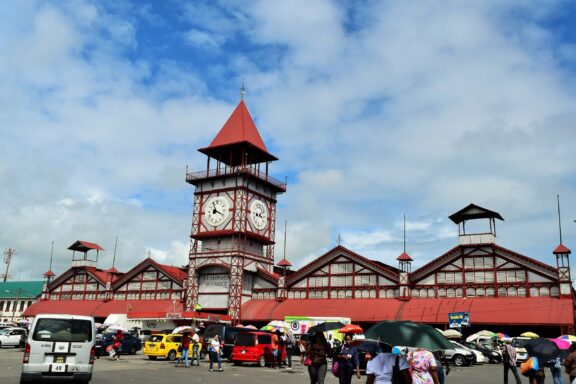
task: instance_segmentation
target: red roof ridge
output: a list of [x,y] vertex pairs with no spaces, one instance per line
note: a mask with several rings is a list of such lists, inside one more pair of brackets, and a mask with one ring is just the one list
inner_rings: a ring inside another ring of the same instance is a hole
[[285,258],[282,258],[277,264],[277,266],[284,267],[289,267],[293,265]]
[[413,259],[405,252],[404,252],[396,258],[396,260],[401,261],[413,261]]

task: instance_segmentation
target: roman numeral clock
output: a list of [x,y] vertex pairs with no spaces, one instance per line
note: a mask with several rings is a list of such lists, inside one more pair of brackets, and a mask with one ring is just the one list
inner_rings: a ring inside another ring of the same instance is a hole
[[278,159],[268,152],[242,99],[229,119],[209,146],[198,150],[207,156],[207,166],[203,172],[186,173],[186,181],[195,186],[194,202],[185,309],[190,312],[199,305],[202,309],[213,313],[229,314],[234,322],[241,320],[241,304],[250,299],[257,276],[261,273],[272,274],[274,262],[274,243],[277,195],[286,191],[286,184],[275,179],[269,175],[269,164]]

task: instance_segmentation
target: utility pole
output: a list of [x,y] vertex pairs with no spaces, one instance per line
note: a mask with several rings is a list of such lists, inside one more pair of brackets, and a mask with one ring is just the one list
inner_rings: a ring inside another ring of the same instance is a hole
[[3,282],[6,282],[8,277],[9,277],[9,273],[8,275],[11,259],[17,252],[15,249],[11,248],[6,248],[4,252],[4,262],[6,265],[6,269],[5,273],[3,277]]

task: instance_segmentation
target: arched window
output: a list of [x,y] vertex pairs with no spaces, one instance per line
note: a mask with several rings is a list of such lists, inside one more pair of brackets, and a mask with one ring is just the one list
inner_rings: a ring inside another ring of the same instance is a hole
[[474,297],[475,295],[475,289],[473,288],[467,288],[466,291],[466,296],[469,297]]
[[413,289],[412,292],[412,297],[415,298],[419,298],[419,293],[418,289]]
[[463,289],[461,288],[457,288],[455,294],[456,292],[456,297],[463,297]]
[[540,290],[540,296],[550,296],[550,292],[548,287],[541,287]]
[[346,293],[345,292],[344,290],[339,290],[338,293],[338,298],[345,298]]
[[491,296],[491,297],[495,296],[495,289],[491,287],[486,289],[486,296]]
[[539,295],[539,291],[537,287],[533,286],[531,286],[529,290],[530,296],[533,297],[538,297]]
[[553,297],[558,297],[560,295],[559,288],[555,286],[550,289],[550,295]]
[[428,298],[435,298],[436,294],[435,290],[433,288],[429,288],[431,289],[428,289]]
[[455,297],[455,292],[454,288],[448,288],[447,291],[447,297]]
[[526,297],[526,288],[524,287],[518,287],[517,293],[518,291],[518,296],[522,297]]
[[476,296],[480,296],[481,297],[486,295],[485,289],[483,288],[480,288],[476,289]]
[[503,297],[507,296],[507,292],[505,287],[499,287],[498,290],[498,295],[499,297]]
[[507,295],[510,296],[517,296],[517,289],[514,287],[509,287],[507,291]]
[[446,297],[446,289],[444,288],[439,288],[438,291],[438,296],[439,298]]
[[388,289],[386,292],[386,297],[389,298],[393,298],[395,297],[395,293],[393,289]]
[[427,298],[427,289],[423,288],[421,289],[420,290],[420,298]]

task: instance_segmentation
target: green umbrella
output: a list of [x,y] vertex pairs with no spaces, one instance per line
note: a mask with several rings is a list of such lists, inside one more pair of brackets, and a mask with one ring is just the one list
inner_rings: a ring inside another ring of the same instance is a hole
[[434,328],[428,325],[406,321],[384,321],[374,325],[364,333],[366,339],[375,340],[394,346],[418,347],[429,350],[450,349],[454,349],[454,346],[450,343],[448,339]]

